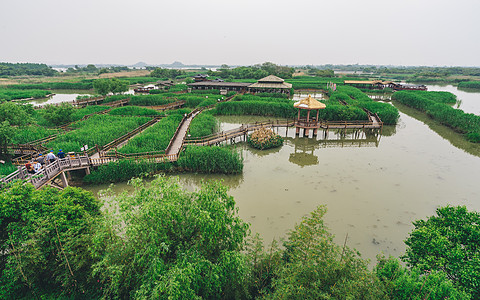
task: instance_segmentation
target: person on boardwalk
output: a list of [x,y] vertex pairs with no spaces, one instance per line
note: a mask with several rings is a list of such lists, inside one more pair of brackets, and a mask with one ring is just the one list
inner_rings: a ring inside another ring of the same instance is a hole
[[46,164],[45,163],[45,159],[42,155],[41,152],[36,159],[36,161],[42,165]]
[[65,158],[66,154],[61,150],[63,149],[59,149],[59,153],[58,151],[57,156],[60,160],[61,159]]
[[35,163],[34,168],[34,172],[36,173],[40,172],[41,168],[42,170],[42,164],[40,162],[36,162],[38,163]]
[[35,172],[34,168],[31,162],[27,162],[25,165],[27,172],[31,174],[34,174]]
[[46,157],[49,162],[49,163],[53,163],[56,159],[57,158],[54,154],[52,149],[47,155]]

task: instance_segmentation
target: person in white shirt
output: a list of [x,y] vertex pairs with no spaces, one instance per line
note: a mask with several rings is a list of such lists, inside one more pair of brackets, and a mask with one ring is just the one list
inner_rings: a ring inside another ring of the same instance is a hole
[[34,169],[35,173],[37,173],[42,169],[42,165],[38,162],[34,164]]
[[53,150],[51,150],[47,155],[46,157],[49,162],[52,163],[56,160],[56,157],[54,153],[53,154]]

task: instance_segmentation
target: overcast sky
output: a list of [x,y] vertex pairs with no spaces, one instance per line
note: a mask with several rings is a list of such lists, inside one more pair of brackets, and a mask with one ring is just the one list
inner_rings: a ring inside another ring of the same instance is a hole
[[187,64],[212,64],[249,65],[268,61],[284,65],[357,64],[456,66],[480,66],[480,0],[381,0],[297,0],[293,1],[279,0],[139,0],[133,1],[115,0],[0,0],[0,62],[38,62],[52,64],[132,64],[141,61],[151,64],[171,63],[177,61]]

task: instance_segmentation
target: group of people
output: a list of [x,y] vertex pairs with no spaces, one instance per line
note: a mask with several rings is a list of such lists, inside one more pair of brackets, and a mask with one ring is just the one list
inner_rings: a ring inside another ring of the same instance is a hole
[[58,159],[63,159],[67,156],[66,155],[62,150],[63,149],[59,149],[59,151],[56,156],[52,150],[45,156],[44,156],[40,153],[36,159],[34,161],[28,162],[25,165],[26,168],[28,173],[34,174],[40,172],[40,171],[43,167],[43,166],[54,162]]

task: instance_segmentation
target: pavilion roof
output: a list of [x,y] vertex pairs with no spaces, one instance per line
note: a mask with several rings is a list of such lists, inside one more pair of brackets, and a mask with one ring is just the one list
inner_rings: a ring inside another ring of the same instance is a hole
[[284,81],[285,80],[281,78],[274,75],[269,75],[269,76],[262,78],[257,81],[260,83],[283,83]]
[[308,109],[312,110],[313,109],[322,109],[326,108],[326,105],[311,97],[311,95],[308,96],[308,97],[301,100],[295,103],[294,106],[295,108]]

